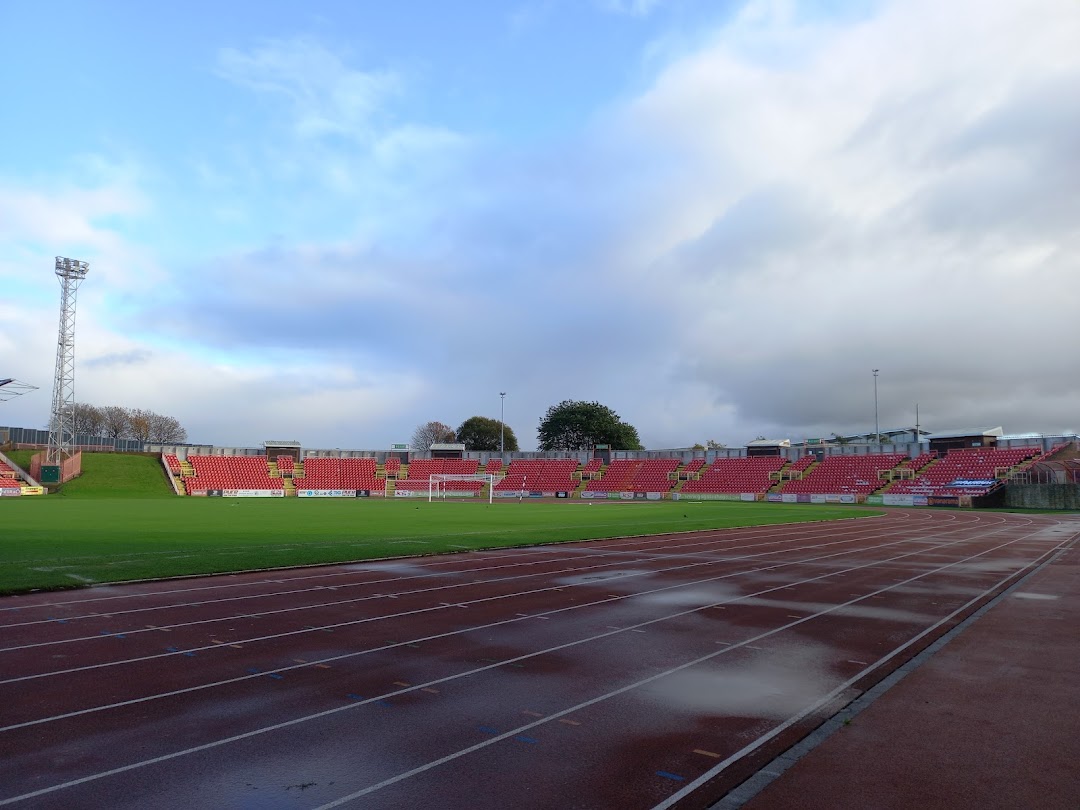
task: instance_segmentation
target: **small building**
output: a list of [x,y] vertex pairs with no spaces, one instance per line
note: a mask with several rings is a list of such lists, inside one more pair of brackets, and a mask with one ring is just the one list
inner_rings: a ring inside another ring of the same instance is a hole
[[934,432],[929,435],[929,448],[932,452],[936,451],[940,456],[953,449],[980,448],[995,448],[999,438],[1003,436],[1003,428],[999,426],[992,428],[972,428]]
[[301,457],[302,447],[300,442],[293,440],[271,440],[263,443],[265,453],[268,458],[272,459],[284,456],[291,458],[295,464],[299,464]]
[[787,439],[758,439],[748,443],[746,449],[747,457],[770,457],[782,455],[784,450],[791,447],[791,442]]
[[432,458],[463,459],[466,447],[465,443],[435,443],[430,446],[429,450]]

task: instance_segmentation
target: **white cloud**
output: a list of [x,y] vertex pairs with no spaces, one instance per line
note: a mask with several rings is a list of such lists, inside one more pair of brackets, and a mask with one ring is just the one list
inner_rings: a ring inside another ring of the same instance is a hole
[[597,0],[598,6],[604,11],[617,14],[622,14],[637,17],[644,17],[648,15],[664,2],[664,0]]
[[[1007,428],[1057,429],[1071,416],[1066,397],[1080,393],[1049,346],[1075,345],[1080,338],[1075,319],[1044,317],[1048,299],[1080,296],[1080,281],[1067,259],[1080,247],[1074,149],[1064,144],[1080,135],[1080,104],[1060,90],[1080,79],[1080,55],[1067,43],[1080,40],[1080,10],[1071,2],[1028,3],[899,2],[885,6],[876,17],[843,26],[797,22],[786,4],[753,3],[700,51],[672,63],[643,95],[612,117],[605,134],[636,147],[646,163],[665,166],[634,191],[629,219],[610,241],[609,265],[658,304],[685,313],[675,337],[672,385],[707,385],[719,406],[735,410],[728,438],[738,442],[759,432],[815,433],[865,424],[871,417],[869,368],[881,366],[884,421],[912,421],[915,400],[933,404],[938,429],[961,423],[1008,423]],[[657,400],[646,419],[656,425],[666,406]],[[1024,125],[1032,119],[1048,122],[1044,129]]]

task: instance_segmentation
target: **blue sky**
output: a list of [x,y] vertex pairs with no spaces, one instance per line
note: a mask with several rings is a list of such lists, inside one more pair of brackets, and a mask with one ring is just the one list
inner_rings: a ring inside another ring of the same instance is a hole
[[678,447],[711,438],[736,446],[758,435],[800,437],[867,429],[873,421],[871,368],[879,367],[881,424],[910,424],[918,401],[926,428],[1003,424],[1008,431],[1073,429],[1080,386],[1062,348],[1079,342],[1077,320],[1046,314],[1080,292],[1076,143],[1080,140],[1080,8],[1071,0],[996,3],[637,0],[539,0],[517,3],[193,3],[172,7],[134,3],[0,3],[0,371],[42,390],[0,405],[0,424],[39,426],[47,421],[59,296],[51,257],[66,254],[92,263],[79,299],[76,389],[80,401],[148,408],[177,416],[195,441],[253,446],[268,438],[297,438],[308,446],[383,449],[431,418],[455,425],[475,414],[498,416],[499,391],[507,391],[507,421],[528,449],[545,408],[565,398],[601,400],[637,426],[647,448]]

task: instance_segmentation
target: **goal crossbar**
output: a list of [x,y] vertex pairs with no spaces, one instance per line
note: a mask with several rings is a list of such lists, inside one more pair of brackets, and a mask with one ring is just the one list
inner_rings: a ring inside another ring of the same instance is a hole
[[493,493],[495,484],[504,477],[503,475],[487,473],[479,474],[444,474],[437,473],[429,475],[429,490],[428,501],[432,502],[435,498],[445,498],[447,493],[446,482],[451,481],[476,481],[488,483],[488,491],[489,503],[493,503]]

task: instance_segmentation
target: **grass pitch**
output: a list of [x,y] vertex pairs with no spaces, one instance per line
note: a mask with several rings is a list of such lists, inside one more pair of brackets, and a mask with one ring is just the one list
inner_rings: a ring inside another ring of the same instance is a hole
[[[141,490],[128,496],[97,497],[88,483],[82,493],[73,484],[92,480],[89,456],[84,461],[84,478],[65,485],[67,495],[0,499],[0,593],[82,586],[127,580],[248,570],[619,536],[869,516],[879,513],[857,508],[728,502],[608,502],[589,507],[588,502],[534,503],[434,502],[403,499],[234,499],[177,497],[153,498]],[[112,484],[99,492],[116,492]]]

